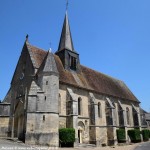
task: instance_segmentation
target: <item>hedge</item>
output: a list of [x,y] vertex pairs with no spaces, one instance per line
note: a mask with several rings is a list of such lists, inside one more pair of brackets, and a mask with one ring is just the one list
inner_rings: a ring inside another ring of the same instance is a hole
[[61,146],[62,147],[73,147],[73,143],[75,142],[75,129],[71,128],[63,128],[59,129],[59,138]]
[[140,133],[141,133],[139,129],[134,129],[132,130],[128,130],[128,134],[131,140],[131,142],[136,142],[134,143],[138,142],[141,142],[141,138]]
[[119,129],[115,132],[117,132],[117,138],[119,143],[125,142],[126,140],[126,138],[125,129]]
[[148,141],[149,139],[149,134],[150,134],[148,129],[143,129],[145,130],[142,130],[143,139],[144,141]]

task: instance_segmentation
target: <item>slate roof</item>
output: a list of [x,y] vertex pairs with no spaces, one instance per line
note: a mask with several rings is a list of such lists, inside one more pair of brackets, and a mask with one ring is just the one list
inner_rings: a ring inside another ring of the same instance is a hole
[[58,73],[58,72],[55,59],[53,54],[51,52],[47,52],[47,54],[44,59],[41,65],[40,64],[40,69],[39,67],[38,72],[43,71],[41,72],[50,73],[51,72],[59,74]]
[[75,51],[74,48],[72,40],[71,32],[70,29],[68,15],[66,10],[66,12],[65,17],[62,30],[61,36],[59,44],[58,51],[60,51],[66,49],[73,51]]
[[[59,74],[59,75],[60,82],[76,86],[93,91],[107,95],[123,99],[128,100],[139,102],[137,99],[125,84],[125,83],[121,81],[104,74],[96,71],[84,66],[80,65],[81,71],[82,72],[77,74],[77,73],[66,70],[64,68],[61,61],[57,55],[54,55],[54,56]],[[31,60],[35,62],[33,64],[35,68],[39,68],[47,54],[47,51],[45,51],[34,46],[32,46],[28,44],[27,48],[31,50],[30,51],[31,55],[32,53]]]

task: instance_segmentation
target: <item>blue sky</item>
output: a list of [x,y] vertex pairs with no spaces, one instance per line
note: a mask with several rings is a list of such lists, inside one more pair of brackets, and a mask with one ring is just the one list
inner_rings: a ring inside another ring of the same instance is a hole
[[[145,110],[150,111],[150,66],[150,15],[150,0],[74,0],[70,0],[68,11],[72,35],[75,49],[80,55],[81,64],[89,67],[124,81],[134,94],[141,101],[141,105]],[[1,54],[0,65],[0,99],[3,99],[9,89],[11,80],[13,74],[22,49],[26,34],[29,34],[29,41],[30,43],[46,50],[51,46],[54,52],[57,50],[65,12],[65,6],[66,0],[0,0],[0,50]]]

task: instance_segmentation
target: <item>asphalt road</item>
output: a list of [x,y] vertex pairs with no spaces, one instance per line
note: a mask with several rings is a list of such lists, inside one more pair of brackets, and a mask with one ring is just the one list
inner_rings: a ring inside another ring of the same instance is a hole
[[25,144],[18,142],[20,143],[16,142],[7,140],[0,139],[0,150],[27,150],[29,148],[29,150],[32,149],[30,150],[34,150],[31,148],[33,147],[27,146]]
[[8,140],[0,139],[0,150],[48,150],[50,149],[46,147],[42,147],[30,146],[18,141],[14,141]]
[[144,143],[137,146],[134,150],[150,150],[150,142],[146,143]]
[[[4,139],[0,139],[0,150],[59,150],[59,148],[50,147],[48,148],[49,147],[30,146],[18,141],[13,141]],[[122,147],[120,146],[119,148],[119,146],[115,148],[107,147],[95,148],[95,150],[119,150],[123,149],[121,150],[150,150],[150,142],[146,142],[148,143],[144,143],[140,144],[139,142],[139,145],[134,149],[135,146],[130,145]],[[67,148],[67,150],[87,150],[87,148]],[[93,148],[88,148],[88,150],[94,150]],[[66,148],[61,148],[61,150],[66,150]]]

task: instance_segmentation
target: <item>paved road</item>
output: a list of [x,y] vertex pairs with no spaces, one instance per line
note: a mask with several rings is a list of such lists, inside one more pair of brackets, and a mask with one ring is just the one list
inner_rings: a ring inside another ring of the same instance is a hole
[[32,146],[34,147],[25,144],[21,142],[17,141],[13,141],[9,140],[0,139],[0,150],[51,150],[49,148],[45,147],[40,147]]
[[114,147],[116,148],[108,147],[103,147],[97,148],[99,147],[91,148],[56,148],[52,147],[48,148],[49,147],[44,147],[30,146],[25,144],[21,142],[8,140],[0,139],[0,150],[88,150],[86,149],[91,150],[150,150],[150,142],[144,143],[143,144],[137,143],[137,145],[120,146],[118,146]]
[[24,150],[28,149],[28,148],[32,150],[32,147],[26,145],[22,143],[15,142],[13,141],[0,139],[0,150]]
[[137,146],[134,150],[150,150],[150,142],[146,143],[144,143]]

